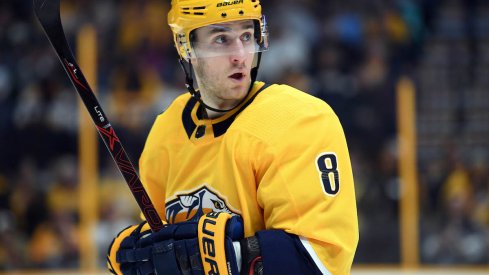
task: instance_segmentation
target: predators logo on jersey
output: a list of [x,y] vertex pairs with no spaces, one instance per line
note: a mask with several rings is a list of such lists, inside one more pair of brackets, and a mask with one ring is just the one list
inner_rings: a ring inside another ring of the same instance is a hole
[[197,221],[202,216],[210,212],[224,212],[233,215],[238,215],[237,211],[231,209],[226,203],[226,199],[214,192],[204,184],[203,186],[193,191],[183,194],[176,195],[176,198],[171,200],[166,203],[166,218],[169,223],[176,223],[186,221]]

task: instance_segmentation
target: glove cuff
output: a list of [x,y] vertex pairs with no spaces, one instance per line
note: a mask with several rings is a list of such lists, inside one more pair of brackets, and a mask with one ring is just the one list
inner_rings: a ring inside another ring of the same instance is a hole
[[241,274],[259,275],[263,275],[263,266],[260,247],[257,236],[252,236],[247,238],[240,240],[242,263]]

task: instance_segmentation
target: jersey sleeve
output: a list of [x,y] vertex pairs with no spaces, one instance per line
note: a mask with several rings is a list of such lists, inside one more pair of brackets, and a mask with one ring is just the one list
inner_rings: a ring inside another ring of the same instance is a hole
[[280,133],[272,144],[268,144],[262,153],[257,157],[256,161],[259,184],[257,194],[258,203],[263,210],[266,230],[257,234],[261,244],[265,273],[275,274],[296,269],[300,273],[305,264],[312,264],[315,271],[319,270],[323,274],[349,274],[358,241],[358,227],[353,177],[346,140],[340,121],[328,105],[322,104],[315,109],[305,110],[302,115],[296,116],[291,115],[281,127]]

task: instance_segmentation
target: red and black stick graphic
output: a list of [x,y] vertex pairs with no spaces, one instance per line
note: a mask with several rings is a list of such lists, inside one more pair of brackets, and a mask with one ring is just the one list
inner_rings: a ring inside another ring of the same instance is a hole
[[50,41],[66,72],[88,111],[96,127],[108,150],[113,158],[136,200],[148,223],[153,231],[157,231],[162,228],[163,224],[159,217],[155,208],[145,190],[141,182],[133,165],[129,159],[119,139],[104,113],[89,85],[86,80],[73,55],[66,39],[60,17],[60,0],[34,0],[34,11],[49,41]]

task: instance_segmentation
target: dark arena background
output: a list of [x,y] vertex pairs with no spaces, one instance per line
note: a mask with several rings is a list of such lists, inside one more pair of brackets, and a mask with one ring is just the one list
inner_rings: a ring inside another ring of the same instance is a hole
[[[264,53],[259,78],[264,81],[289,84],[323,99],[331,105],[343,124],[350,151],[355,181],[360,231],[360,239],[351,274],[489,274],[489,1],[477,0],[261,0],[270,28],[270,51]],[[113,237],[120,229],[139,220],[137,205],[109,155],[34,15],[31,0],[1,0],[0,5],[0,274],[105,274],[105,260],[107,248]],[[146,137],[154,119],[176,96],[185,91],[184,76],[179,66],[167,20],[170,0],[61,0],[61,15],[68,41],[87,79],[116,130],[131,160],[136,165]]]

